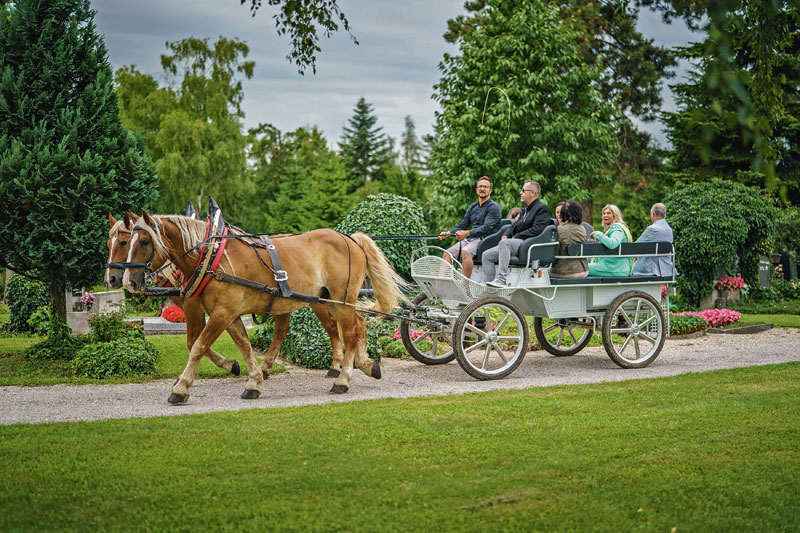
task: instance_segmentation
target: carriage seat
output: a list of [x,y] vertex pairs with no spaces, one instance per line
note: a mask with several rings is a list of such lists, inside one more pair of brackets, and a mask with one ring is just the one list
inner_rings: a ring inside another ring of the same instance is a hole
[[667,255],[673,253],[673,244],[666,241],[661,241],[657,242],[623,243],[617,248],[610,249],[599,243],[593,243],[573,244],[568,246],[567,253],[570,256],[634,256],[656,254]]
[[474,264],[478,265],[481,264],[481,260],[483,252],[498,245],[502,237],[509,228],[513,221],[510,219],[501,219],[501,227],[497,232],[482,239],[479,244],[477,250],[476,255],[473,259]]
[[[570,256],[634,256],[654,254],[661,254],[665,255],[673,253],[673,243],[665,241],[658,242],[622,243],[618,248],[610,249],[599,243],[593,243],[573,244],[568,246],[566,253]],[[653,282],[666,282],[673,281],[673,276],[639,275],[629,276],[572,278],[561,279],[551,278],[551,285],[574,285],[591,284]]]
[[517,256],[511,256],[510,266],[521,266],[526,267],[531,265],[528,262],[528,251],[533,248],[530,254],[530,261],[538,260],[540,267],[548,266],[553,263],[558,242],[557,226],[551,225],[545,228],[539,235],[525,239],[520,246]]

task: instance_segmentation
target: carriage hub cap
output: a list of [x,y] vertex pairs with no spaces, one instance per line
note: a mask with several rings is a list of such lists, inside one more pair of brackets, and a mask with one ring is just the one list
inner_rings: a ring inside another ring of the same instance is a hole
[[498,337],[497,333],[493,332],[487,335],[487,340],[489,343],[496,344]]
[[631,333],[632,335],[636,335],[638,336],[640,332],[640,330],[639,326],[635,325],[632,325],[631,328]]

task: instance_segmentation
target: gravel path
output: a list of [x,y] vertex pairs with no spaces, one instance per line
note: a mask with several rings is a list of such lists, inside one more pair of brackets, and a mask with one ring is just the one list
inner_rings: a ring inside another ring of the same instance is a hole
[[342,395],[332,395],[328,393],[333,380],[325,377],[325,371],[292,368],[287,372],[271,376],[261,387],[260,399],[247,401],[239,398],[245,383],[245,378],[201,379],[195,381],[188,404],[173,407],[166,402],[174,379],[140,384],[104,385],[62,385],[35,387],[0,387],[0,424],[31,423],[177,415],[258,408],[272,408],[382,398],[401,398],[527,388],[660,377],[719,369],[800,361],[800,329],[772,329],[765,332],[747,335],[718,334],[688,339],[668,339],[658,359],[647,368],[635,370],[621,369],[611,362],[601,347],[589,348],[572,357],[553,357],[543,351],[531,352],[511,376],[499,381],[477,381],[468,376],[455,361],[446,365],[428,366],[409,360],[386,359],[382,360],[383,378],[375,381],[356,370],[349,393]]

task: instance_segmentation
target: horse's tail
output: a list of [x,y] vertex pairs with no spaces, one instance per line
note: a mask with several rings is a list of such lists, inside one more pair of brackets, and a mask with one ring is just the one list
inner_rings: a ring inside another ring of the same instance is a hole
[[351,237],[364,251],[367,261],[367,273],[371,281],[377,303],[375,307],[378,311],[388,313],[395,309],[400,301],[410,302],[400,290],[408,285],[394,270],[384,254],[369,236],[363,233],[354,233]]

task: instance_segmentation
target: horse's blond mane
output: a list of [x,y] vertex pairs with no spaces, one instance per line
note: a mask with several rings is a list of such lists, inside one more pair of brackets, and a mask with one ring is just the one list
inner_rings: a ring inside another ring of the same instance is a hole
[[109,238],[111,238],[115,237],[118,231],[123,227],[124,221],[123,219],[118,219],[115,223],[111,228],[109,231]]

